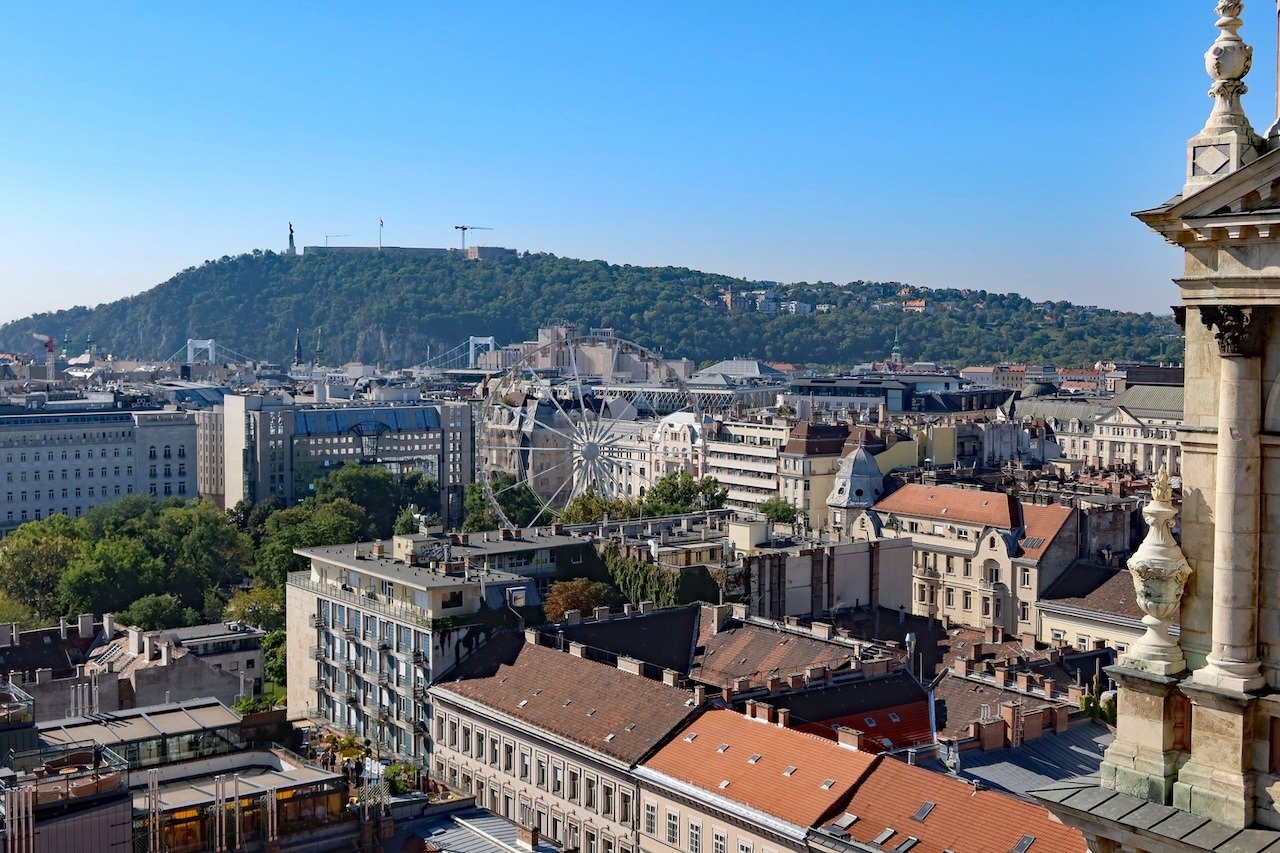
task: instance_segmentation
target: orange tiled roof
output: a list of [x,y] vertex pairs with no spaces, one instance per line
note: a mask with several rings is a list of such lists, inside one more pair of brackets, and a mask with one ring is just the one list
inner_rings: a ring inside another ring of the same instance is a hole
[[908,483],[880,501],[873,507],[878,511],[895,513],[901,515],[973,523],[1007,529],[1016,527],[1015,498],[1000,492],[981,491],[944,486],[933,486]]
[[[858,818],[847,828],[852,839],[865,843],[880,837],[890,827],[896,832],[879,843],[884,850],[893,850],[910,836],[919,839],[911,853],[988,853],[1012,850],[1026,835],[1035,838],[1028,850],[1061,853],[1083,853],[1087,848],[1080,832],[1055,821],[1044,808],[991,790],[976,791],[967,783],[892,759],[883,759],[856,790],[846,810]],[[921,820],[914,819],[926,803],[933,803]]]
[[[818,723],[805,723],[795,726],[798,730],[807,732],[829,740],[837,740],[836,726],[843,726],[861,731],[881,746],[880,751],[887,748],[898,749],[932,742],[933,738],[928,702],[915,702],[832,718]],[[884,747],[884,740],[890,741],[891,747]]]
[[847,749],[816,736],[751,719],[733,710],[719,709],[709,711],[686,727],[642,766],[646,768],[804,828],[814,827],[837,812],[852,790],[875,763],[875,756]]
[[1058,504],[1043,505],[1023,504],[1022,508],[1025,531],[1021,546],[1025,557],[1040,558],[1052,543],[1073,513],[1070,507]]

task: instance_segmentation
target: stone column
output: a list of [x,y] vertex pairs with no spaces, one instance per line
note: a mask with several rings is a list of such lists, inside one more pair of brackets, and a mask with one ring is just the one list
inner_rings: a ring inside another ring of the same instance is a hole
[[1264,685],[1257,653],[1257,617],[1260,540],[1260,482],[1261,366],[1258,334],[1266,316],[1262,308],[1228,306],[1201,308],[1201,320],[1213,330],[1219,346],[1220,368],[1215,486],[1212,645],[1206,664],[1192,676],[1197,683],[1237,693],[1253,691]]

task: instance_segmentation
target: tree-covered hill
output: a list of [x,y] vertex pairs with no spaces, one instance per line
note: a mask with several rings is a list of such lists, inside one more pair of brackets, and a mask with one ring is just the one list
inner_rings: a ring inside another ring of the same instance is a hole
[[[0,327],[0,350],[36,354],[31,333],[69,334],[76,352],[87,336],[120,358],[163,358],[177,351],[188,338],[215,338],[222,346],[260,359],[289,360],[296,328],[302,330],[305,355],[312,356],[318,327],[323,329],[323,358],[328,363],[356,360],[402,366],[419,363],[473,335],[493,335],[502,343],[531,338],[540,325],[571,320],[585,327],[610,327],[626,338],[699,363],[736,355],[837,367],[886,357],[897,331],[906,359],[958,363],[1006,360],[1082,365],[1101,359],[1180,360],[1181,339],[1171,317],[1082,308],[1065,302],[1035,303],[1015,294],[913,288],[894,282],[809,283],[766,285],[675,267],[637,267],[535,254],[497,261],[378,254],[289,256],[259,251],[190,268],[142,294],[92,308],[79,307],[15,321]],[[768,287],[776,299],[831,304],[830,313],[797,315],[727,310],[719,294],[728,287],[739,293]],[[926,299],[930,313],[903,312],[902,300]]]

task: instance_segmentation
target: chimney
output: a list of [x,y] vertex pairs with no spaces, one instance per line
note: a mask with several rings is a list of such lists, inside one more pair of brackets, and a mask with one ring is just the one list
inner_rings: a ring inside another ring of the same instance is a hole
[[821,681],[825,679],[827,671],[826,667],[821,665],[809,667],[806,671],[806,680],[811,683]]
[[972,670],[972,662],[963,657],[958,657],[954,659],[954,668],[957,675],[964,676],[970,675]]
[[777,725],[782,728],[788,728],[789,724],[790,708],[778,708],[776,711],[776,717]]
[[47,684],[52,682],[52,668],[40,668],[35,671],[37,685]]
[[166,666],[171,665],[173,647],[167,640],[160,643],[161,665]]
[[633,612],[633,605],[629,602],[623,604],[623,615],[626,617],[630,617]]
[[638,660],[624,656],[619,656],[617,660],[617,669],[638,676],[643,674],[643,664]]
[[583,643],[571,641],[569,644],[569,654],[574,657],[583,658],[585,657],[585,646]]
[[150,661],[155,653],[156,649],[156,642],[154,637],[148,634],[143,634],[143,642],[145,659]]
[[80,614],[78,618],[78,629],[80,638],[91,638],[93,634],[94,619],[93,614]]
[[805,685],[805,676],[800,673],[796,673],[789,676],[788,685],[791,689],[802,689]]
[[775,708],[770,704],[762,702],[757,702],[755,715],[756,719],[764,721],[771,724],[775,722]]
[[833,632],[833,625],[827,623],[817,622],[811,623],[811,632],[814,637],[824,640],[831,640]]
[[374,544],[373,553],[374,557],[380,559],[385,556],[385,551],[384,544],[380,541]]
[[1002,721],[1003,721],[1008,745],[1013,747],[1020,746],[1020,741],[1017,735],[1017,729],[1016,722],[1020,707],[1017,703],[1011,701],[1001,704],[1000,708]]
[[747,604],[730,604],[729,607],[733,618],[739,620],[747,620]]
[[540,644],[540,632],[535,628],[526,628],[524,633],[526,643],[536,646]]
[[60,616],[59,621],[59,630],[60,638],[65,641],[68,635],[68,628],[69,624],[67,618],[64,616]]
[[563,622],[569,624],[578,624],[581,620],[581,612],[577,608],[564,611]]
[[103,613],[103,630],[105,638],[108,642],[112,639],[116,629],[116,625],[114,615],[110,613]]
[[521,848],[533,850],[537,848],[540,843],[540,831],[535,827],[527,827],[523,825],[517,825],[517,846]]
[[751,679],[745,676],[735,679],[733,686],[735,693],[743,693],[750,689],[751,685]]
[[987,627],[986,638],[986,642],[995,643],[999,643],[1003,641],[1003,631],[1001,627],[997,625],[992,625]]
[[707,605],[702,608],[701,617],[710,623],[713,635],[718,634],[725,626],[729,620],[730,609],[730,605]]
[[706,686],[699,684],[694,686],[693,691],[693,700],[695,706],[700,706],[706,702]]
[[727,686],[722,688],[722,694],[721,692],[722,700],[726,703],[731,703],[734,695],[734,691],[732,687]]
[[642,614],[647,614],[653,611],[654,607],[654,601],[641,601],[639,604],[639,612]]
[[141,629],[135,626],[130,626],[127,631],[128,641],[128,652],[133,655],[141,655],[143,652],[143,646],[142,633]]
[[663,669],[663,683],[673,687],[677,686],[681,676],[679,672],[671,669]]
[[610,616],[610,609],[606,606],[599,606],[594,609],[594,619],[598,621],[607,621]]
[[1016,679],[1016,685],[1018,690],[1023,691],[1029,691],[1030,689],[1031,673],[1025,671],[1017,672]]
[[745,716],[749,719],[756,719],[756,714],[757,702],[754,700],[748,700],[745,704]]
[[1043,680],[1044,695],[1048,698],[1053,698],[1056,683],[1055,679],[1045,677]]
[[836,730],[837,736],[837,743],[841,746],[857,751],[859,746],[859,740],[862,733],[856,730],[846,726],[837,726]]
[[776,693],[781,689],[782,683],[782,678],[778,675],[774,674],[767,679],[766,686],[769,693]]
[[993,666],[993,673],[996,683],[1003,687],[1009,685],[1009,670],[1007,666],[998,664]]

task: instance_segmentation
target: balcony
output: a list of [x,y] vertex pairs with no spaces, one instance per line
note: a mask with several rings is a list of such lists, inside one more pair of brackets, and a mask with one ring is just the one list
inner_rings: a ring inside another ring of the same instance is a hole
[[327,659],[328,656],[326,652],[322,647],[316,646],[310,646],[308,649],[308,657],[313,660],[320,661]]
[[332,601],[340,601],[353,606],[363,611],[388,617],[409,624],[430,628],[432,620],[428,612],[412,605],[394,603],[388,600],[386,596],[371,592],[364,593],[332,583],[311,581],[310,571],[292,572],[287,579],[287,585],[306,590],[322,598]]
[[933,580],[939,580],[940,576],[937,569],[923,566],[913,566],[913,575],[918,578]]
[[415,686],[412,691],[412,695],[415,700],[424,702],[428,701],[427,688],[424,686]]
[[308,689],[314,692],[327,691],[331,690],[331,684],[328,679],[318,678],[310,678],[308,681]]
[[376,676],[376,682],[379,686],[386,687],[392,686],[390,673],[384,671],[378,673]]
[[309,624],[311,628],[317,628],[326,627],[327,625],[326,621],[318,614],[311,614],[308,619]]
[[412,662],[416,665],[425,667],[429,665],[429,661],[427,653],[421,650],[416,650],[412,652]]
[[359,673],[359,666],[356,661],[349,659],[344,659],[341,663],[342,668],[347,672],[353,674]]

